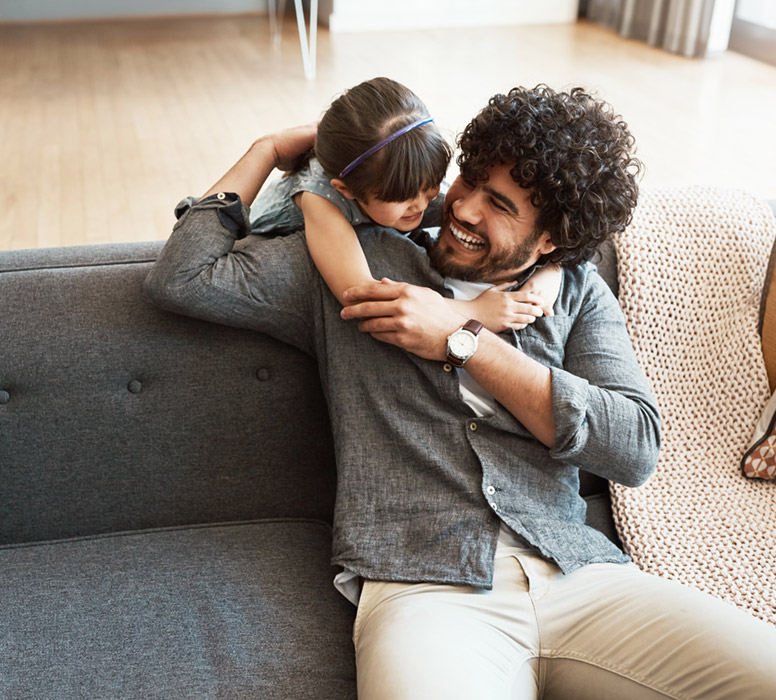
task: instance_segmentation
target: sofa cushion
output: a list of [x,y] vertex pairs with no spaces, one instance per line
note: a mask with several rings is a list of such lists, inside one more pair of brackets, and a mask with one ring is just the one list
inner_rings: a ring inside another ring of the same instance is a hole
[[329,565],[331,536],[328,524],[307,520],[277,520],[127,533],[0,548],[0,697],[17,698],[245,698],[339,700],[355,697],[355,669],[351,636],[354,608],[332,586],[335,570]]
[[741,465],[744,475],[750,478],[765,479],[776,479],[776,393],[772,394],[758,420],[752,437],[741,460]]
[[122,244],[0,253],[0,485],[0,544],[218,521],[235,521],[281,517],[330,519],[334,504],[335,468],[328,416],[313,358],[262,334],[208,323],[161,311],[146,300],[141,286],[160,244]]

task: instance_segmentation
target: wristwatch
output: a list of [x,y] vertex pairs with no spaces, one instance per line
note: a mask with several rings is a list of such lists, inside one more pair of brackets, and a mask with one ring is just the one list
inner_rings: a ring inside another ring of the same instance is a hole
[[447,337],[447,352],[446,361],[456,367],[462,367],[471,357],[477,349],[478,345],[478,335],[483,327],[482,323],[474,319],[470,319],[459,329]]

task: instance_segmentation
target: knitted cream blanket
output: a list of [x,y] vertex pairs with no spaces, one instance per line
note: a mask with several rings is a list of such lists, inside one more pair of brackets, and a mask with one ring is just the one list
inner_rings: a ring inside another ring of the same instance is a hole
[[701,188],[644,191],[631,226],[616,242],[619,264],[620,301],[636,354],[659,403],[663,423],[661,452],[657,468],[645,485],[635,489],[612,485],[614,519],[626,550],[642,570],[693,586],[745,609],[756,616],[776,625],[776,483],[744,478],[739,463],[770,393],[757,329],[760,298],[776,226],[768,206],[743,192]]

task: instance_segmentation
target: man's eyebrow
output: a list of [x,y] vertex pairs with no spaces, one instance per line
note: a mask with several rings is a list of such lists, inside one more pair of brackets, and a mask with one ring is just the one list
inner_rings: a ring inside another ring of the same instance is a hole
[[518,208],[514,202],[509,198],[486,184],[481,188],[491,196],[499,201],[510,210],[513,214],[517,215],[519,213]]

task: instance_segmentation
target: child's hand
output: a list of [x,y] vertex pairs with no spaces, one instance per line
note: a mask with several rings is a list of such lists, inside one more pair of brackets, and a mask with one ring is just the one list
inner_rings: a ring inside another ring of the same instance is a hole
[[494,286],[485,291],[473,300],[456,302],[466,307],[464,313],[470,318],[475,318],[484,324],[487,329],[493,332],[499,332],[509,329],[521,330],[544,314],[542,309],[543,299],[537,295],[523,290],[512,292],[507,291],[515,282],[506,282]]
[[550,316],[554,315],[553,307],[558,296],[562,278],[562,271],[559,265],[551,264],[535,272],[533,276],[521,287],[521,291],[529,292],[537,296],[542,300],[540,304],[544,315]]

